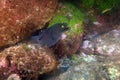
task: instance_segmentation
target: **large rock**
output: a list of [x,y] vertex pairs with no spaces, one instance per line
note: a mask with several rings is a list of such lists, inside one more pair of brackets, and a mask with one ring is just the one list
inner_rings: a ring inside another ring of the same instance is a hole
[[29,37],[31,33],[35,31],[37,29],[42,29],[46,22],[47,22],[51,19],[56,8],[58,0],[49,0],[51,1],[47,0],[29,0],[31,1],[27,0],[0,0],[0,48],[7,45],[13,44],[21,40],[27,38],[25,37]]
[[91,55],[86,55],[84,54],[80,56],[77,56],[77,58],[73,60],[67,60],[66,62],[66,60],[61,63],[65,63],[67,64],[62,64],[62,68],[63,66],[64,68],[68,66],[70,67],[65,71],[61,73],[57,72],[55,73],[57,74],[52,75],[52,76],[45,79],[43,80],[119,80],[120,78],[120,64],[119,66],[120,55],[117,56],[103,57]]
[[98,34],[86,35],[90,38],[88,39],[83,41],[83,45],[81,49],[82,49],[84,53],[90,54],[93,53],[91,54],[96,54],[100,55],[107,56],[119,55],[120,53],[120,27],[119,25],[117,29],[114,29],[106,33],[102,34]]
[[[7,48],[1,52],[0,53],[0,80],[13,80],[11,79],[17,80],[21,80],[17,78],[25,78],[27,80],[34,78],[33,80],[36,80],[38,76],[39,75],[50,72],[51,71],[55,69],[56,69],[57,65],[57,62],[55,57],[52,52],[47,49],[43,49],[42,47],[32,44],[28,43],[28,44],[26,43],[22,43],[24,44],[20,44],[12,47]],[[15,79],[16,78],[18,79]]]

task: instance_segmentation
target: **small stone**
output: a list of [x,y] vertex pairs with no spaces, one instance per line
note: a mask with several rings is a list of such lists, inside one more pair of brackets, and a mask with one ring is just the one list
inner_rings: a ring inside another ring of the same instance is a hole
[[21,80],[19,75],[17,74],[12,74],[6,79],[9,80]]

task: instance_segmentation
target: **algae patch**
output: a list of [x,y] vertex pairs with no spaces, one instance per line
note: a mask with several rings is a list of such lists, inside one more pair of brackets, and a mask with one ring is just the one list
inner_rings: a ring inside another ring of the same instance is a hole
[[64,3],[63,1],[62,6],[60,10],[58,10],[58,12],[55,16],[51,21],[49,26],[50,26],[56,23],[68,23],[68,25],[71,29],[69,33],[67,34],[70,35],[79,34],[83,32],[83,23],[85,20],[85,14],[84,13],[80,11],[80,9],[73,5],[73,4],[65,2]]

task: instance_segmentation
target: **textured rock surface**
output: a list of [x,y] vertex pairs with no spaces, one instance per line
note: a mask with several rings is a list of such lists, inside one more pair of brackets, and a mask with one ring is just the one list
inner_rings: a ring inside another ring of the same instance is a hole
[[[80,46],[82,40],[82,37],[83,36],[82,33],[80,35],[75,35],[73,37],[69,38],[68,37],[65,39],[64,40],[60,40],[60,42],[55,47],[53,47],[54,51],[55,54],[59,55],[59,57],[63,57],[63,56],[71,56],[74,55],[78,50]],[[68,35],[67,36],[68,36]]]
[[[22,44],[8,48],[4,50],[0,53],[0,80],[7,80],[8,78],[9,77],[13,75],[14,73],[14,76],[22,78],[26,78],[27,80],[32,78],[37,78],[38,75],[49,72],[53,70],[57,67],[57,63],[56,59],[54,55],[52,55],[52,52],[48,50],[42,48],[36,45],[32,44]],[[32,79],[34,80],[36,79]]]
[[120,64],[119,66],[120,60],[119,62],[120,58],[120,55],[116,56],[105,57],[101,57],[92,55],[87,55],[83,54],[85,55],[77,56],[78,57],[74,60],[63,61],[67,64],[63,64],[62,66],[69,66],[69,67],[66,71],[62,73],[58,73],[54,75],[49,78],[43,80],[119,80],[120,78]]
[[[91,35],[87,35],[92,38],[89,39],[84,41],[83,44],[82,48],[88,52],[88,54],[92,54],[90,53],[101,55],[111,56],[120,54],[120,26],[117,27],[119,28],[110,31],[102,35],[97,35],[95,34]],[[90,52],[91,51],[93,52]]]
[[21,40],[26,38],[26,37],[30,36],[31,33],[37,29],[43,28],[43,27],[47,21],[48,22],[51,19],[54,11],[55,11],[57,4],[58,0],[49,0],[51,1],[47,0],[29,0],[31,1],[27,0],[0,0],[0,48],[7,45],[13,44]]

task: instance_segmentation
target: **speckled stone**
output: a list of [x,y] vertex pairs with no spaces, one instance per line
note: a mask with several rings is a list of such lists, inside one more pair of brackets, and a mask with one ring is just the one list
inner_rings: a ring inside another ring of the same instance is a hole
[[4,46],[13,44],[17,42],[30,36],[31,33],[38,29],[40,29],[44,27],[45,23],[49,21],[52,17],[55,10],[57,6],[58,0],[43,0],[45,1],[41,0],[0,0],[0,48]]
[[8,79],[12,74],[16,74],[17,75],[16,77],[24,78],[28,79],[35,78],[37,78],[33,80],[37,80],[38,75],[45,74],[43,73],[47,73],[57,68],[57,61],[55,57],[51,51],[47,49],[45,49],[39,46],[32,44],[28,44],[25,43],[21,44],[7,48],[1,52],[0,53],[0,80],[10,80]]

